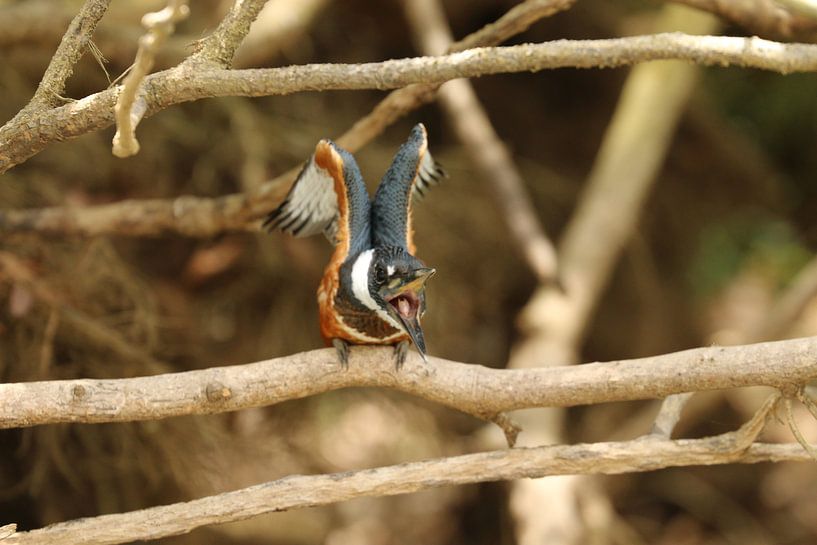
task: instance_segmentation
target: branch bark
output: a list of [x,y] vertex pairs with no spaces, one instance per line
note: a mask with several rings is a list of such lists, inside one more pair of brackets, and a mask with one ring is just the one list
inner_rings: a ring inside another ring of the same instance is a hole
[[158,419],[189,414],[209,414],[269,405],[347,387],[382,387],[403,391],[468,413],[488,417],[507,411],[535,407],[564,407],[615,401],[660,398],[677,393],[765,385],[790,393],[797,391],[797,386],[817,377],[817,336],[800,339],[730,347],[705,347],[654,357],[571,366],[523,369],[494,369],[432,357],[426,365],[417,354],[411,353],[402,372],[394,373],[389,347],[353,347],[349,371],[342,372],[333,349],[322,349],[249,364],[135,378],[103,380],[87,379],[0,384],[0,429],[64,422],[100,423]]

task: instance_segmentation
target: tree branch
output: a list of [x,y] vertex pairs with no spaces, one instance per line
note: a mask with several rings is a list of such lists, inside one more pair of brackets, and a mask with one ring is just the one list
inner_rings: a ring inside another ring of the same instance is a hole
[[[784,44],[760,39],[711,36],[691,36],[677,33],[600,40],[560,40],[548,43],[474,49],[437,57],[422,57],[354,65],[340,64],[320,64],[249,70],[210,69],[192,70],[169,69],[146,78],[147,116],[174,104],[218,96],[265,96],[289,94],[302,91],[392,89],[420,82],[438,84],[457,78],[571,67],[581,68],[625,66],[653,60],[670,59],[688,60],[706,65],[753,67],[783,73],[817,71],[817,44]],[[40,151],[48,144],[109,126],[113,121],[112,106],[119,91],[110,89],[44,113],[33,127],[11,122],[0,130],[0,173]]]
[[493,44],[498,44],[526,30],[533,24],[539,20],[569,9],[577,0],[526,0],[513,7],[495,22],[487,25],[481,29],[452,44],[447,52],[455,52]]
[[297,475],[230,492],[186,502],[155,507],[126,513],[105,515],[56,524],[37,530],[13,534],[4,541],[4,545],[101,545],[153,539],[185,533],[202,526],[242,520],[262,514],[330,504],[362,497],[379,497],[411,493],[438,487],[492,481],[574,474],[615,474],[648,471],[670,467],[775,461],[810,461],[810,456],[797,444],[774,444],[752,443],[755,433],[742,430],[704,439],[635,441],[509,449],[335,474],[309,476]]
[[429,357],[429,365],[411,353],[402,372],[395,374],[388,347],[353,347],[349,371],[342,372],[333,349],[322,349],[250,364],[136,378],[103,380],[87,379],[0,384],[0,429],[64,422],[100,423],[158,419],[189,414],[210,414],[268,405],[348,387],[384,387],[406,392],[468,413],[488,418],[501,412],[533,407],[564,407],[615,401],[660,398],[676,393],[764,385],[788,391],[817,376],[817,336],[800,339],[730,347],[705,347],[654,357],[562,367],[500,370]]

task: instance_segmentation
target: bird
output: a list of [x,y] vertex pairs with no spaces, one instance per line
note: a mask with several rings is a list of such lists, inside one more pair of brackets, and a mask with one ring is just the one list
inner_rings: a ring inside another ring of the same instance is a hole
[[425,339],[420,321],[426,310],[425,290],[427,281],[436,272],[415,256],[416,248],[413,238],[412,203],[447,176],[429,152],[427,132],[423,124],[417,124],[395,155],[371,200],[359,168],[353,155],[329,139],[320,140],[282,203],[265,218],[263,225],[269,231],[279,230],[297,237],[305,237],[322,233],[335,247],[317,290],[320,329],[324,342],[335,347],[342,369],[348,369],[350,345],[393,345],[397,372],[403,366],[411,343],[427,362]]

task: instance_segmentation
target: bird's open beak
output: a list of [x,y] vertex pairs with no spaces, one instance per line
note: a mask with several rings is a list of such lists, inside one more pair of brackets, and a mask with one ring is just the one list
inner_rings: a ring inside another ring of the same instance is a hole
[[436,271],[431,268],[419,268],[402,277],[394,278],[380,289],[380,294],[387,303],[387,312],[397,321],[402,324],[421,356],[425,359],[426,348],[422,329],[420,324],[420,320],[423,309],[425,283]]

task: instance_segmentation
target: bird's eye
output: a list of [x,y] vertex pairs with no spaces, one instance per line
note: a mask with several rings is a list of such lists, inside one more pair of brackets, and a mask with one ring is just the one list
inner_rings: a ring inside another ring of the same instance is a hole
[[377,266],[375,272],[375,279],[378,284],[383,284],[387,280],[387,276],[386,271],[383,267],[379,266]]

